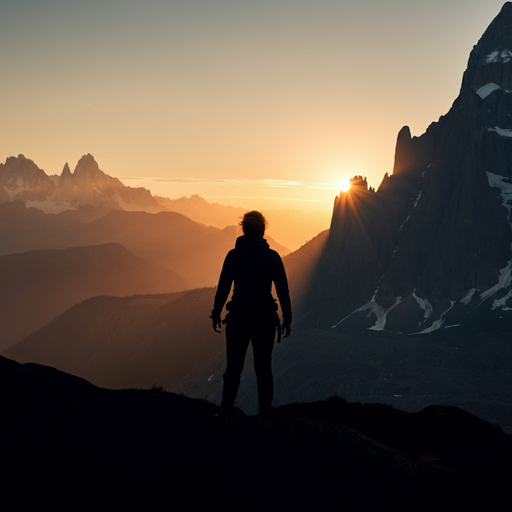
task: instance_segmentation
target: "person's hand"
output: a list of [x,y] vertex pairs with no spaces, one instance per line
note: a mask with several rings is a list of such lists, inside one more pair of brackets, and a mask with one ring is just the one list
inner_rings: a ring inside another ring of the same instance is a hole
[[212,327],[215,332],[220,333],[221,333],[221,323],[220,321],[216,322],[217,321],[212,321]]
[[283,324],[282,328],[283,338],[286,338],[291,335],[292,328],[291,323],[286,323],[288,324]]

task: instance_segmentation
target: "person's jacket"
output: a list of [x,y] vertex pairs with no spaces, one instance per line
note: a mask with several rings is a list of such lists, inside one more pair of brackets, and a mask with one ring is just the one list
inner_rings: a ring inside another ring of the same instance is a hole
[[234,282],[234,288],[229,311],[241,311],[256,315],[275,305],[275,301],[272,296],[272,282],[274,282],[281,307],[284,324],[291,323],[292,318],[291,305],[286,274],[281,258],[277,252],[271,249],[264,238],[257,236],[245,235],[238,237],[234,248],[226,256],[220,276],[211,318],[216,322],[220,322],[221,312],[230,292],[232,283]]

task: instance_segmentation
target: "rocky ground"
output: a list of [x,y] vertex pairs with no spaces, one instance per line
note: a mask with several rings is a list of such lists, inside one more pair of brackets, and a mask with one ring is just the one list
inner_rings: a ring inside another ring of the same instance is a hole
[[290,404],[276,408],[271,431],[263,434],[257,430],[257,419],[236,411],[233,429],[219,427],[210,419],[218,410],[218,405],[157,389],[116,391],[95,387],[86,381],[44,366],[19,363],[0,357],[0,378],[2,483],[4,499],[12,498],[21,506],[50,504],[58,508],[76,509],[133,507],[190,509],[259,510],[362,510],[385,506],[411,510],[468,509],[495,509],[510,501],[512,439],[499,428],[455,407],[432,406],[418,413],[406,413],[386,405],[350,403],[339,397],[307,404]]

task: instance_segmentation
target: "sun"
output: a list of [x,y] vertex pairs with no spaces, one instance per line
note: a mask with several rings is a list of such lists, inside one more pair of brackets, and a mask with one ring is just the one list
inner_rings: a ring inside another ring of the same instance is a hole
[[344,179],[339,182],[339,187],[342,192],[347,192],[350,188],[350,180],[348,179]]

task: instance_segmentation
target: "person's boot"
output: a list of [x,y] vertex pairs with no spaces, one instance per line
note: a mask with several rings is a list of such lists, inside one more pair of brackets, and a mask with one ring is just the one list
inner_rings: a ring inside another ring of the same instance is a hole
[[233,427],[232,413],[231,409],[222,409],[221,407],[221,412],[213,415],[213,421],[220,426],[227,427]]
[[258,423],[258,429],[261,431],[267,432],[270,430],[271,426],[271,414],[267,413],[261,413],[259,414]]

